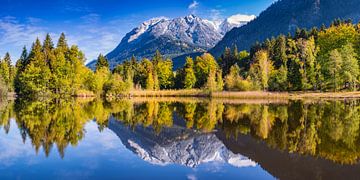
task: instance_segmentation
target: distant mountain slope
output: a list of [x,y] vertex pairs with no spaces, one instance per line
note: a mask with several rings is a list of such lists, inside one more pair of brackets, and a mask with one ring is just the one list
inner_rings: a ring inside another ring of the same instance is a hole
[[[152,57],[154,53],[158,50],[167,57],[172,58],[184,55],[202,52],[206,52],[210,48],[214,47],[217,42],[220,41],[224,34],[233,28],[238,27],[245,24],[249,21],[255,18],[255,16],[241,15],[235,15],[228,18],[223,21],[217,22],[203,19],[194,15],[189,15],[189,16],[172,19],[164,18],[166,17],[155,18],[142,23],[139,27],[133,29],[131,32],[127,33],[118,46],[106,56],[109,60],[111,68],[115,67],[118,64],[134,55],[138,58],[148,57]],[[91,62],[88,66],[93,67],[96,62]]]
[[354,22],[358,22],[360,18],[360,0],[279,0],[272,5],[258,16],[257,18],[246,25],[238,28],[233,29],[225,35],[225,36],[210,52],[216,56],[219,56],[223,51],[225,47],[230,47],[237,45],[239,50],[247,50],[257,41],[261,42],[268,38],[282,34],[286,34],[289,32],[293,33],[297,27],[304,28],[311,28],[315,26],[319,27],[323,24],[328,25],[336,18],[346,19],[351,18]]

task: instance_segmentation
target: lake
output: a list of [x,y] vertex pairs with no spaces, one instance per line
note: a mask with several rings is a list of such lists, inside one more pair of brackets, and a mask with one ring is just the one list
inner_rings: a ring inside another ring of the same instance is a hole
[[344,179],[358,179],[360,175],[359,157],[360,153],[360,99],[327,100],[233,100],[185,98],[135,98],[128,100],[105,101],[97,99],[80,99],[32,101],[26,100],[2,101],[0,105],[0,179],[181,179]]

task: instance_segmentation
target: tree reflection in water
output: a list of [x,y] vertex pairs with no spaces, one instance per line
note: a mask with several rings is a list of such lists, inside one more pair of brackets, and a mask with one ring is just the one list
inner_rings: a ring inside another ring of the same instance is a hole
[[107,127],[111,116],[132,129],[139,126],[152,128],[157,135],[165,128],[173,127],[174,121],[183,121],[184,128],[191,129],[204,133],[211,133],[218,130],[224,132],[226,138],[236,138],[240,135],[249,135],[258,140],[266,143],[268,147],[291,153],[296,153],[302,155],[309,155],[329,160],[341,164],[357,164],[360,154],[359,128],[360,118],[360,109],[359,100],[333,101],[321,101],[317,102],[307,101],[289,101],[281,103],[257,102],[248,103],[232,101],[192,99],[173,99],[169,100],[155,99],[143,99],[121,100],[109,102],[96,99],[92,100],[58,100],[28,101],[19,99],[15,101],[3,101],[0,105],[0,125],[7,134],[9,132],[11,119],[15,120],[24,141],[30,139],[36,152],[42,147],[47,156],[51,153],[53,146],[56,146],[60,156],[65,157],[65,148],[70,145],[75,146],[81,141],[85,134],[85,124],[93,119],[98,125],[100,131]]

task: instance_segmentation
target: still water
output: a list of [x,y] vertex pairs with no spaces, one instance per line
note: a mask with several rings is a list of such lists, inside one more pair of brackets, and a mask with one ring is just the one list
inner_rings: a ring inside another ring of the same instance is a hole
[[180,98],[172,99],[139,99],[108,101],[83,99],[32,101],[19,100],[0,102],[0,179],[152,179],[156,178],[165,179],[344,179],[360,179],[360,140],[359,136],[360,118],[360,100],[284,101],[262,100],[217,100]]

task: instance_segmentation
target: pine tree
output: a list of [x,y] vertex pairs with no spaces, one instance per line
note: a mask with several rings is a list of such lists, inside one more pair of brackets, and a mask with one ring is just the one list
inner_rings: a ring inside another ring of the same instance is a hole
[[96,71],[97,71],[102,68],[110,69],[109,68],[109,64],[107,59],[108,58],[104,57],[101,53],[98,57],[96,64]]
[[57,46],[58,49],[64,52],[68,51],[69,48],[67,42],[66,38],[64,33],[61,33],[61,34],[58,41]]
[[18,71],[23,71],[24,69],[24,67],[26,67],[28,63],[27,61],[28,59],[28,53],[26,47],[27,46],[24,46],[20,57],[16,63],[16,67]]
[[9,53],[6,53],[4,58],[0,62],[0,74],[4,82],[8,88],[11,88],[12,86],[12,80],[13,76],[12,75],[11,58]]

